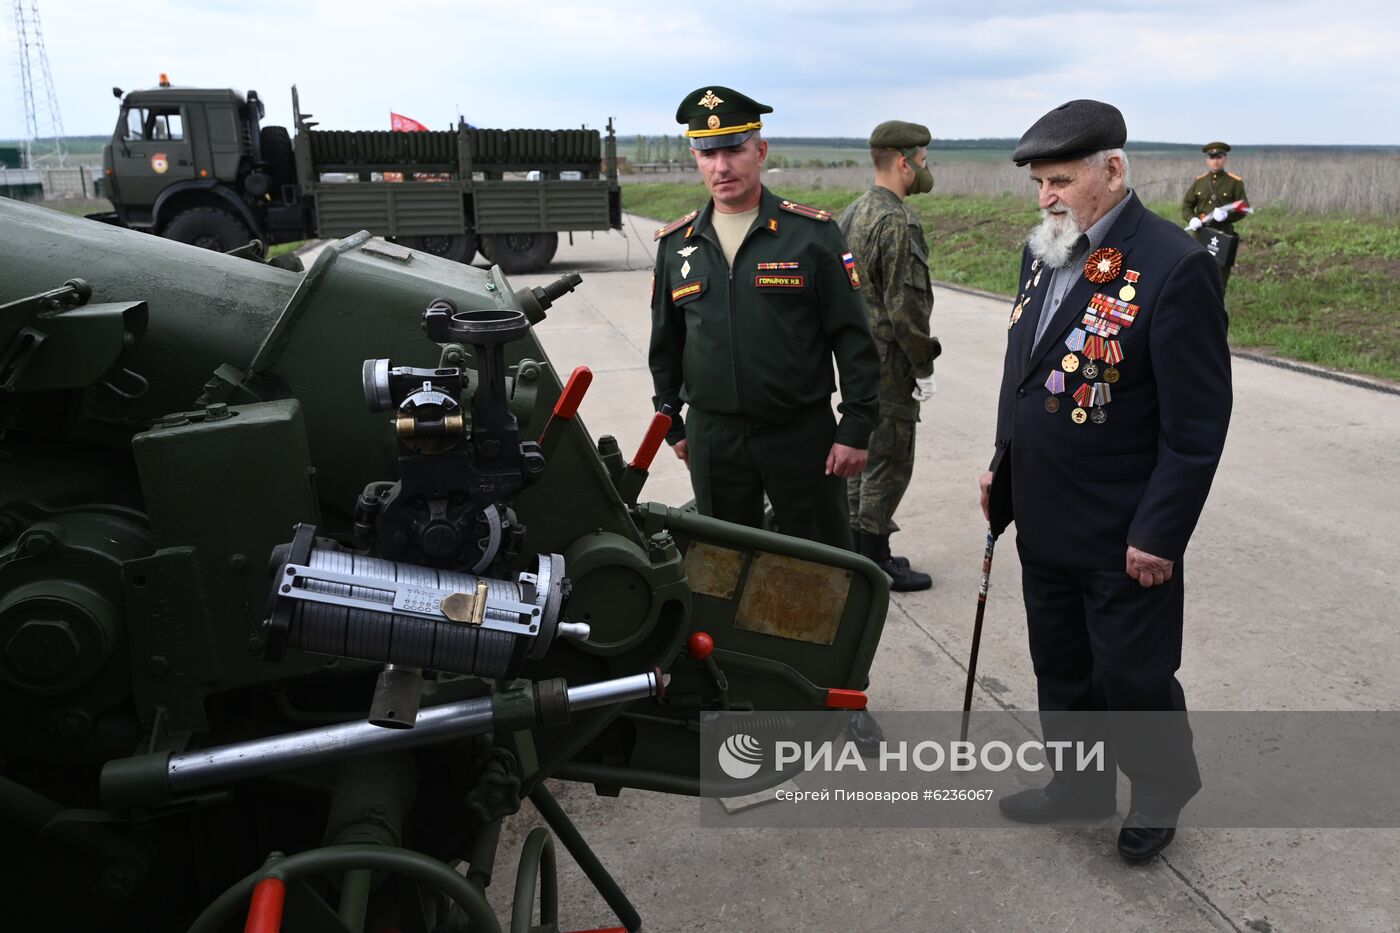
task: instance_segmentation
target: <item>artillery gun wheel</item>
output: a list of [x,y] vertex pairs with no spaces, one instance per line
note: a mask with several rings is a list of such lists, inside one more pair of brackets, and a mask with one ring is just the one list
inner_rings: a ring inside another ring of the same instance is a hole
[[296,185],[296,175],[293,146],[287,129],[279,126],[267,126],[260,129],[260,144],[263,158],[274,185],[273,194],[280,202],[283,186]]
[[494,234],[483,237],[483,252],[505,272],[511,274],[535,271],[547,265],[557,252],[558,236],[554,232],[544,233],[530,233]]
[[161,231],[161,235],[170,239],[218,252],[227,252],[247,244],[252,236],[242,222],[227,212],[214,207],[194,207],[181,212]]
[[399,242],[404,246],[464,264],[470,264],[477,252],[477,237],[473,232],[461,235],[437,235],[406,237],[400,237]]

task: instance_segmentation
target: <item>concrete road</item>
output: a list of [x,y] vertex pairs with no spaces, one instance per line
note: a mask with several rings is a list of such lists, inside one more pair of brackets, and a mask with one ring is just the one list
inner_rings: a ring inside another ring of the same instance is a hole
[[[557,783],[555,793],[636,905],[650,931],[871,930],[1299,931],[1400,930],[1400,831],[1183,830],[1164,856],[1140,867],[1123,864],[1114,848],[1118,820],[1090,829],[926,830],[701,830],[695,801],[631,790],[618,799],[596,798],[589,787]],[[1252,362],[1235,360],[1235,419],[1210,500],[1184,562],[1188,590],[1183,684],[1193,709],[1400,709],[1400,584],[1400,398]],[[943,341],[936,398],[924,406],[914,483],[900,511],[896,550],[935,575],[934,589],[894,597],[869,690],[873,709],[944,710],[960,709],[985,527],[976,500],[976,482],[992,452],[995,399],[1010,303],[938,288],[934,330]],[[557,304],[538,331],[554,363],[563,372],[587,363],[596,375],[581,412],[592,434],[614,433],[629,456],[652,413],[646,355],[653,221],[637,218],[626,231],[564,244],[548,274],[515,278],[534,285],[572,269],[585,274],[582,289]],[[976,708],[1035,708],[1034,681],[1027,653],[1017,557],[1008,537],[997,553],[980,662]],[[600,928],[613,922],[607,908],[565,854],[560,855],[564,929]],[[663,450],[643,497],[677,504],[691,496],[685,469]],[[492,901],[507,906],[518,844],[534,818],[528,803],[503,844]]]

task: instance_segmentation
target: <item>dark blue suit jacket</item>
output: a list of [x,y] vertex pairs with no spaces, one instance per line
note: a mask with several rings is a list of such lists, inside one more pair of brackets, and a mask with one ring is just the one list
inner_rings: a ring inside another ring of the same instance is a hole
[[[1211,256],[1184,231],[1149,211],[1130,192],[1129,201],[1101,244],[1123,253],[1122,272],[1112,281],[1096,286],[1076,268],[1077,279],[1038,345],[1032,348],[1040,307],[1049,289],[1050,270],[1044,270],[1039,287],[1030,289],[1020,320],[1010,327],[999,400],[991,498],[991,525],[998,534],[1015,521],[1021,546],[1029,559],[1083,568],[1122,569],[1129,544],[1164,559],[1180,560],[1203,507],[1224,445],[1232,403],[1231,372],[1221,277]],[[1096,291],[1117,299],[1128,271],[1137,271],[1134,322],[1115,335],[1124,353],[1103,424],[1073,422],[1074,391],[1085,382],[1082,369],[1066,374],[1059,412],[1046,411],[1046,379],[1070,351],[1065,342],[1080,322]],[[1028,249],[1022,257],[1019,285],[1034,277]]]

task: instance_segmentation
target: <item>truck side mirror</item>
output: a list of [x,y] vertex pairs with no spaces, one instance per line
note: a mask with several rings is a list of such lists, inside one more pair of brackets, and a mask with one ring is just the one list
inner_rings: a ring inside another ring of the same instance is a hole
[[117,99],[121,99],[123,96],[123,92],[121,88],[113,86],[112,90],[113,94]]

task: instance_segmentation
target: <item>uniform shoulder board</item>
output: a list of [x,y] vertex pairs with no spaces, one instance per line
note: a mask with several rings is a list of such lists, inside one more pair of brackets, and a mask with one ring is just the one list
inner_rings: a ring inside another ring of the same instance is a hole
[[693,220],[698,216],[699,211],[695,210],[684,216],[668,224],[657,229],[654,234],[654,240],[658,240],[666,236]]
[[780,207],[785,210],[808,218],[824,222],[831,221],[832,213],[827,210],[815,208],[786,200],[780,201]]
[[1197,176],[1196,180],[1200,180],[1205,178],[1211,173],[1207,172]]
[[1238,181],[1242,181],[1242,177],[1239,175],[1233,173],[1227,172],[1227,175],[1233,179]]

